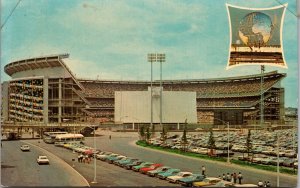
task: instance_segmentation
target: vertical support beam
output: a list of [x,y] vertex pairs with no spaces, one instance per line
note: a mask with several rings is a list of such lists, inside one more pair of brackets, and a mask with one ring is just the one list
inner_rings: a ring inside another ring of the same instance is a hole
[[180,128],[180,123],[178,121],[177,126],[177,130],[181,129]]
[[151,60],[151,82],[150,95],[151,109],[151,113],[150,111],[151,115],[151,123],[150,123],[152,130],[153,128],[153,88],[152,90],[153,86],[153,82],[152,84],[153,80],[153,63]]
[[48,88],[49,84],[48,83],[48,78],[46,77],[44,77],[43,82],[43,121],[45,125],[48,124],[48,119],[49,121],[48,114]]
[[[1,89],[0,98],[0,103],[2,104],[1,108],[2,106],[2,113],[0,113],[0,117],[5,121],[7,121],[9,118],[10,120],[9,115],[9,108],[8,110],[10,100],[9,99],[9,92],[8,94],[9,88],[9,83],[8,81],[4,81],[6,82],[2,82],[4,83],[0,85]],[[2,117],[1,116],[2,114]]]
[[260,111],[260,127],[262,128],[264,124],[264,98],[263,94],[264,96],[263,88],[264,78],[264,74],[263,76],[265,68],[264,65],[261,65],[261,85],[260,83],[261,96]]
[[62,80],[60,77],[59,81],[58,94],[58,102],[59,100],[58,109],[58,123],[60,124],[62,121]]
[[285,114],[284,99],[285,95],[284,97],[285,91],[284,93],[284,88],[280,88],[278,95],[280,96],[278,96],[279,100],[279,122],[282,124],[286,123],[284,122],[285,120],[284,118]]
[[162,62],[160,62],[160,125],[162,129]]

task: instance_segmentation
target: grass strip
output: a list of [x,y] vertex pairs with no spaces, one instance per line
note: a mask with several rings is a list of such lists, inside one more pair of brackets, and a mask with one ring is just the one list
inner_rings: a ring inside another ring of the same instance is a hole
[[[165,148],[158,146],[156,146],[149,144],[145,141],[140,140],[135,143],[138,145],[144,147],[146,147],[158,150],[166,151],[168,152],[191,157],[204,159],[216,161],[226,162],[228,160],[222,157],[211,157],[206,155],[190,152],[185,152],[181,150],[177,149]],[[262,165],[253,163],[246,161],[242,161],[234,159],[231,159],[230,162],[238,165],[250,167],[254,168],[268,171],[277,172],[277,168],[276,166]],[[295,175],[297,174],[297,170],[296,170],[289,168],[284,167],[280,167],[279,169],[281,173],[287,173],[285,174]]]

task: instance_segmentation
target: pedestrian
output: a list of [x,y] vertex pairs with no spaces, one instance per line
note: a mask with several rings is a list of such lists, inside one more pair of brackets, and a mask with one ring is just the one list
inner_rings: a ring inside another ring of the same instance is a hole
[[218,177],[220,179],[222,179],[220,174]]
[[229,173],[227,173],[227,179],[225,180],[230,181],[231,179],[231,177]]
[[111,140],[111,135],[109,135],[109,139]]
[[78,158],[77,156],[78,159],[79,164],[80,162],[80,155],[78,155]]
[[203,165],[202,167],[202,175],[205,176],[205,173],[206,169]]
[[226,176],[227,175],[223,174],[222,178],[225,182],[226,178]]
[[267,183],[268,182],[264,181],[264,187],[267,187]]
[[266,187],[271,187],[271,185],[269,181],[267,181]]
[[231,177],[230,182],[234,183],[232,182],[234,182],[233,174],[231,174],[231,175],[230,179]]
[[243,177],[240,171],[238,175],[239,184],[241,184]]
[[83,161],[83,156],[84,155],[80,154],[80,163],[84,162]]
[[236,184],[237,179],[237,175],[234,171],[233,178],[233,183]]
[[257,187],[263,187],[264,184],[263,183],[260,179],[257,185],[259,186]]

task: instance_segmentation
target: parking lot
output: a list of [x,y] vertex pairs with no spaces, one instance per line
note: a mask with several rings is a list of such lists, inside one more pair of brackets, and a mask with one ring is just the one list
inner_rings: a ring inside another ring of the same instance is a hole
[[[279,165],[291,168],[298,168],[297,151],[298,142],[297,133],[292,129],[287,129],[285,130],[279,130],[272,132],[264,130],[254,131],[251,132],[251,139],[252,149],[248,158],[246,145],[248,132],[236,131],[231,131],[228,135],[227,131],[214,131],[213,133],[215,141],[216,150],[214,150],[214,154],[217,156],[227,157],[228,147],[229,142],[229,148],[230,158],[245,161],[249,161],[253,163],[277,166],[277,153],[279,157]],[[192,132],[187,134],[187,151],[208,155],[209,153],[209,147],[208,143],[210,132]],[[149,140],[150,143],[157,146],[161,146],[174,149],[183,149],[181,142],[182,133],[176,133],[168,133],[168,139],[166,139],[164,143],[159,136]],[[278,146],[277,143],[277,134],[278,136]]]

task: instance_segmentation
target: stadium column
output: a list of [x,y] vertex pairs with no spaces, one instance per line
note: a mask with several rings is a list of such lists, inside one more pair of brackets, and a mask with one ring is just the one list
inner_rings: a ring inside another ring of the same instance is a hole
[[281,88],[279,91],[279,119],[278,117],[280,124],[284,124],[285,122],[284,116],[285,116],[284,100],[284,88]]
[[62,115],[62,80],[60,77],[59,81],[58,94],[58,102],[59,100],[58,109],[58,123],[60,124],[63,122],[61,121]]
[[44,77],[43,82],[43,116],[45,126],[47,123],[48,125],[48,78],[46,77]]

